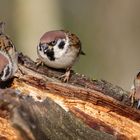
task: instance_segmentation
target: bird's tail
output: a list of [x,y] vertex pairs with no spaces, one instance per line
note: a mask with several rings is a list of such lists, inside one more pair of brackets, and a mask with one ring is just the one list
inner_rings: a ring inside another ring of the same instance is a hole
[[87,55],[82,51],[79,53],[82,55]]

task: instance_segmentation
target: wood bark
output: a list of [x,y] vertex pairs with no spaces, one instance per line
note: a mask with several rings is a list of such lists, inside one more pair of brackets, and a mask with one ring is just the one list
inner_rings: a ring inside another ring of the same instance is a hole
[[[98,140],[102,139],[107,140],[112,140],[116,139],[123,140],[127,140],[140,139],[140,111],[136,107],[136,102],[133,108],[131,104],[129,97],[129,93],[121,88],[103,80],[93,80],[83,75],[78,74],[73,71],[69,83],[63,83],[59,78],[63,73],[64,75],[64,70],[57,70],[49,68],[45,66],[41,66],[37,67],[33,61],[25,55],[19,54],[19,65],[20,71],[17,72],[16,77],[0,85],[4,89],[0,91],[0,108],[1,112],[0,115],[0,119],[4,119],[8,128],[9,135],[7,136],[0,133],[0,136],[6,139],[21,140],[78,140]],[[4,88],[9,87],[8,90]],[[10,135],[15,137],[9,137]]]

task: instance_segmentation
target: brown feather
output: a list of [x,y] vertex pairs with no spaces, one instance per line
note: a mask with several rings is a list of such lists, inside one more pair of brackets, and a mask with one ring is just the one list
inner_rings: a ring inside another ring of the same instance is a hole
[[0,74],[2,72],[5,67],[9,62],[7,58],[2,54],[0,54]]
[[64,32],[60,30],[54,30],[56,31],[51,31],[47,32],[41,37],[40,42],[41,43],[49,43],[50,42],[61,38],[62,40],[64,38],[65,40],[66,37]]
[[135,99],[140,99],[140,71],[136,76],[135,80],[134,80],[135,94]]

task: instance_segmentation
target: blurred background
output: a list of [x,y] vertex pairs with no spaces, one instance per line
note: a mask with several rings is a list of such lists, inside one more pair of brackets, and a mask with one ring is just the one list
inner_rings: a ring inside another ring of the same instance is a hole
[[0,0],[0,20],[6,21],[6,31],[13,41],[19,52],[23,52],[25,54],[29,56],[34,60],[37,58],[36,49],[39,39],[43,33],[50,30],[61,29],[66,29],[77,34],[80,38],[82,43],[83,49],[87,56],[81,56],[81,58],[73,68],[76,72],[82,73],[95,79],[103,79],[120,86],[125,89],[129,90],[133,81],[133,79],[136,74],[140,69],[140,13],[140,0],[131,1],[133,0],[69,0],[13,0]]

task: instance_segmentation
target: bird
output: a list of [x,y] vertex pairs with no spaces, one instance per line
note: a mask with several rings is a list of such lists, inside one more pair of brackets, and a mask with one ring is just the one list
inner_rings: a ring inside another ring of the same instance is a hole
[[41,36],[38,46],[37,44],[37,53],[39,58],[37,60],[37,65],[44,64],[48,66],[49,67],[57,69],[65,69],[66,71],[64,75],[60,76],[61,79],[63,79],[63,82],[68,82],[70,77],[71,69],[77,59],[80,55],[84,55],[86,54],[82,51],[82,47],[81,42],[77,35],[66,30],[54,30],[46,32]]
[[138,101],[137,108],[139,108],[140,106],[140,72],[138,72],[134,79],[132,88],[131,89],[130,95],[129,96],[131,99],[132,106],[133,104],[134,106],[134,102],[137,101]]
[[18,68],[17,63],[17,55],[18,57],[17,52],[15,46],[14,46],[12,41],[11,40],[4,32],[5,22],[1,21],[0,24],[0,82],[6,81],[7,80],[13,77],[16,72]]

